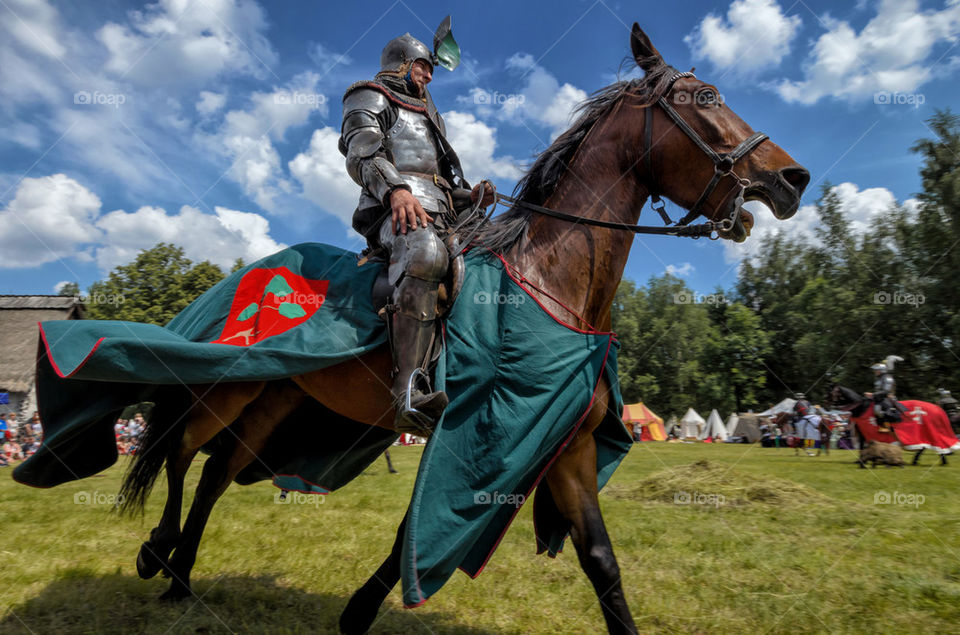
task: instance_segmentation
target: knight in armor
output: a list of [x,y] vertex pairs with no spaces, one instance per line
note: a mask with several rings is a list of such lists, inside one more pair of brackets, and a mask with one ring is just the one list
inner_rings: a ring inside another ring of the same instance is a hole
[[356,82],[344,94],[342,132],[339,144],[350,177],[362,187],[359,203],[352,220],[353,228],[366,237],[371,250],[381,250],[389,257],[388,278],[393,287],[392,300],[385,313],[393,358],[393,393],[396,409],[395,425],[398,431],[422,435],[429,434],[449,402],[445,393],[432,390],[426,370],[435,336],[439,286],[449,267],[449,252],[441,236],[452,225],[457,213],[482,197],[481,206],[492,203],[492,188],[472,188],[465,181],[458,157],[445,138],[445,125],[427,89],[437,63],[451,70],[459,63],[459,50],[450,33],[448,17],[434,39],[434,52],[408,33],[390,41],[381,52],[381,69],[373,80]]
[[879,362],[871,366],[875,376],[874,392],[864,395],[874,400],[874,414],[881,431],[891,431],[890,424],[899,423],[902,419],[903,408],[896,399],[896,383],[893,373],[896,362],[903,361],[901,357],[889,354],[883,362]]
[[955,433],[960,433],[960,403],[954,398],[949,390],[941,388],[938,391],[939,395],[937,404],[944,410],[948,417]]

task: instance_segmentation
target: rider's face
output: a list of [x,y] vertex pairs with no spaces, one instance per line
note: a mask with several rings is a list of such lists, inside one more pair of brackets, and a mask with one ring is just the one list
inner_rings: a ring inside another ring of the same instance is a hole
[[410,71],[411,79],[418,88],[421,95],[422,95],[427,85],[432,79],[432,69],[430,65],[424,61],[418,59],[413,64]]

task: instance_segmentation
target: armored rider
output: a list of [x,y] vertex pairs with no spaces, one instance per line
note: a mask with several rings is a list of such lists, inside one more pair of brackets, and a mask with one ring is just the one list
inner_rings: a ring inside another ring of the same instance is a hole
[[902,420],[903,407],[898,402],[896,396],[896,383],[893,373],[896,362],[904,361],[901,357],[894,355],[888,355],[884,361],[874,364],[870,367],[874,371],[875,377],[874,392],[864,395],[874,400],[874,411],[878,426],[883,431],[890,431],[889,424],[898,423]]
[[366,237],[371,248],[383,248],[389,255],[388,278],[394,289],[386,314],[393,358],[393,393],[396,409],[395,425],[398,431],[428,435],[449,402],[445,392],[432,390],[425,372],[434,338],[439,286],[449,266],[449,254],[441,235],[462,208],[468,207],[483,194],[482,206],[492,202],[492,189],[470,188],[464,178],[458,157],[445,138],[445,125],[427,89],[437,63],[451,70],[459,63],[459,48],[451,36],[447,17],[434,39],[434,52],[408,33],[389,41],[381,53],[381,69],[373,80],[354,83],[344,94],[342,132],[339,144],[349,175],[362,187],[359,203],[353,217],[353,228]]

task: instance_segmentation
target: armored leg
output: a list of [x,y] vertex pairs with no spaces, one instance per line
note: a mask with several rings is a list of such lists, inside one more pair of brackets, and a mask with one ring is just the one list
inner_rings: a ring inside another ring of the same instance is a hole
[[422,435],[429,434],[448,403],[448,397],[441,391],[432,391],[426,371],[430,351],[435,337],[435,324],[439,285],[448,265],[448,254],[434,227],[418,228],[405,234],[393,235],[391,219],[387,219],[381,228],[380,240],[390,250],[389,281],[394,284],[393,303],[389,316],[395,376],[392,391],[397,407],[395,423],[398,431]]

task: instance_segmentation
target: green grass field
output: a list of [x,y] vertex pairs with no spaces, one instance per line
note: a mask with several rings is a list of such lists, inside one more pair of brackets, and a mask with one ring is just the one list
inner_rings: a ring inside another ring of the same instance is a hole
[[[792,450],[751,446],[652,444],[636,445],[600,498],[634,616],[641,632],[960,632],[960,459],[943,469],[926,455],[923,467],[856,469],[850,451],[817,457],[795,456]],[[0,482],[3,536],[0,548],[0,632],[193,632],[335,633],[338,615],[353,591],[374,571],[389,549],[411,490],[421,449],[410,447],[392,451],[401,474],[390,476],[382,459],[347,487],[317,504],[275,504],[272,485],[232,486],[213,513],[194,571],[195,598],[171,606],[156,601],[167,585],[162,578],[142,582],[134,571],[137,549],[159,517],[166,489],[160,483],[143,518],[124,519],[109,512],[110,497],[117,492],[125,460],[102,475],[44,491],[13,483],[7,470]],[[474,581],[459,572],[423,608],[404,611],[396,589],[385,603],[373,633],[593,633],[605,630],[594,592],[580,569],[571,545],[555,560],[535,556],[530,504],[526,505],[482,575]],[[187,481],[191,492],[200,472],[197,460]]]

